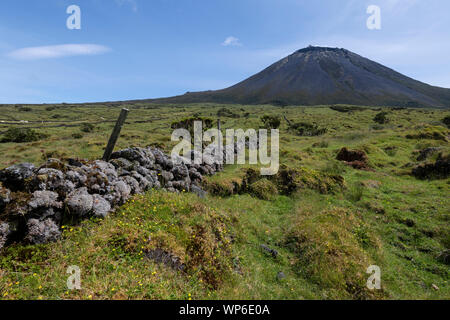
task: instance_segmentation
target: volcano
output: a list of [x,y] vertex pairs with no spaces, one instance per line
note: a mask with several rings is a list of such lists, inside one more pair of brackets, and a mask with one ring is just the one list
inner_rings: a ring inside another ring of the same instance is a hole
[[233,86],[222,90],[198,92],[189,92],[181,96],[150,100],[154,102],[183,103],[207,102],[241,104],[307,105],[319,105],[344,104],[378,106],[423,107],[450,107],[450,89],[432,86],[410,78],[380,64],[345,49],[311,46],[297,51],[275,63],[264,70],[245,80]]

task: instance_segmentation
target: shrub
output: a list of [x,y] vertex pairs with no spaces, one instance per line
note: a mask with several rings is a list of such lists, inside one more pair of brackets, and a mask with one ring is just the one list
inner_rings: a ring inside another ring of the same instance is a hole
[[72,133],[72,138],[76,139],[80,139],[84,137],[83,136],[81,133],[74,133],[73,135]]
[[203,183],[204,188],[213,195],[223,197],[228,197],[236,193],[237,193],[236,186],[233,182],[227,181],[210,181],[204,180]]
[[389,118],[388,120],[387,117],[386,117],[388,113],[386,112],[380,112],[374,117],[373,121],[377,122],[379,124],[385,124],[389,122]]
[[330,110],[331,109],[338,112],[345,113],[351,112],[354,111],[363,111],[367,109],[365,108],[353,106],[343,105],[333,105],[335,106],[330,106]]
[[264,178],[250,185],[251,194],[260,199],[267,200],[273,200],[276,195],[278,194],[278,190],[275,184],[270,181]]
[[264,115],[265,116],[261,117],[261,120],[265,128],[270,129],[278,129],[281,123],[281,121],[279,117],[278,116],[274,116]]
[[83,123],[81,127],[81,131],[87,133],[93,132],[95,128],[95,126],[93,124],[89,123]]
[[184,119],[180,121],[171,123],[171,128],[174,129],[185,129],[191,132],[191,134],[193,133],[194,123],[194,122],[199,121],[201,121],[203,126],[203,130],[207,130],[213,127],[213,120],[208,118],[196,117],[192,117],[190,118]]
[[38,141],[46,137],[46,135],[37,132],[29,128],[9,128],[4,134],[2,140],[1,138],[0,142],[5,143],[11,142],[18,143],[22,143]]
[[442,118],[442,121],[448,128],[450,128],[450,115],[446,116],[443,120]]
[[289,130],[294,132],[296,135],[303,136],[317,136],[325,134],[328,130],[325,128],[319,128],[316,124],[312,124],[304,122],[300,122],[298,123],[294,123],[289,126]]
[[33,109],[29,107],[20,107],[19,106],[18,111],[23,112],[31,112]]
[[227,108],[222,108],[218,110],[217,115],[219,117],[223,117],[238,118],[239,116],[240,115],[233,112]]

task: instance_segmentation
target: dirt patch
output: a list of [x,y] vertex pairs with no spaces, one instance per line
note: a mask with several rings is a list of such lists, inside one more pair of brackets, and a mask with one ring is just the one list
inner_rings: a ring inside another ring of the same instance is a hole
[[439,155],[438,159],[433,163],[428,163],[420,165],[412,169],[412,175],[419,179],[445,179],[449,177],[450,173],[450,155],[445,156]]
[[365,152],[360,150],[350,150],[345,147],[339,151],[339,152],[336,158],[337,160],[342,161],[343,161],[348,165],[354,168],[354,169],[363,170],[371,170],[368,163],[368,158]]

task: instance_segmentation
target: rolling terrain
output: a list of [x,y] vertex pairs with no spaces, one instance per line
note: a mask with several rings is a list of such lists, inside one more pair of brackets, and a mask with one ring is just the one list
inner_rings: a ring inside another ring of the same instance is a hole
[[[17,163],[30,162],[38,166],[50,158],[99,159],[121,107],[130,108],[130,114],[117,144],[117,150],[133,146],[157,146],[169,152],[175,143],[170,140],[173,122],[192,117],[217,118],[220,113],[223,128],[264,128],[263,116],[280,118],[280,161],[287,178],[297,175],[296,190],[287,190],[284,181],[261,180],[251,181],[252,166],[242,165],[226,166],[223,172],[205,179],[202,186],[209,192],[205,199],[190,193],[170,193],[160,190],[150,190],[134,197],[103,220],[96,218],[62,226],[62,238],[56,242],[42,245],[12,244],[0,252],[0,299],[360,299],[450,299],[449,274],[449,177],[417,178],[412,173],[414,168],[434,163],[449,153],[448,110],[432,109],[371,108],[350,106],[278,107],[267,105],[233,105],[211,104],[171,105],[136,103],[118,106],[100,105],[2,106],[2,118],[16,124],[0,123],[1,141],[10,128],[32,128],[36,141],[0,143],[0,170]],[[177,257],[188,267],[185,271],[175,270],[148,255],[156,248]],[[343,147],[365,153],[365,166],[362,170],[337,159]],[[381,290],[371,291],[365,287],[368,265],[377,265],[382,269]],[[82,290],[67,290],[67,267],[77,265],[82,271]]]

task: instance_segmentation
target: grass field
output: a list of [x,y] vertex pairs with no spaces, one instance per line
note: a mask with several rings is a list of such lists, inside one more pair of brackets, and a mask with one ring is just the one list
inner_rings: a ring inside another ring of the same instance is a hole
[[[274,191],[264,200],[256,194],[234,191],[232,186],[244,183],[247,166],[228,166],[219,174],[206,179],[205,188],[210,191],[205,200],[191,194],[171,194],[155,190],[135,197],[103,221],[89,220],[75,226],[65,226],[63,238],[55,244],[33,246],[15,245],[5,248],[0,255],[0,299],[449,299],[450,199],[450,179],[419,180],[411,175],[411,169],[422,162],[433,162],[439,154],[449,154],[449,130],[442,121],[450,112],[446,110],[355,108],[340,113],[326,106],[308,107],[288,107],[200,104],[178,106],[135,103],[131,105],[80,105],[0,106],[0,134],[12,127],[30,128],[46,136],[40,140],[24,143],[0,143],[0,169],[22,162],[42,163],[48,158],[100,158],[121,107],[129,107],[130,113],[116,148],[155,145],[171,151],[171,123],[194,116],[216,119],[221,110],[222,128],[258,128],[262,126],[261,116],[280,116],[280,163],[303,172],[304,186],[292,194]],[[356,170],[335,159],[342,147],[365,151],[371,170]],[[183,262],[185,269],[180,271],[149,259],[145,253],[161,248]],[[291,122],[315,123],[327,132],[318,136],[300,136],[289,129],[283,115]],[[73,264],[81,268],[82,290],[68,290],[66,269]],[[381,290],[366,289],[367,267],[377,264],[381,270]],[[329,183],[319,177],[336,175],[344,177],[343,187],[326,191],[316,185]],[[439,152],[422,161],[417,160],[420,151],[430,147],[439,148]],[[388,123],[374,123],[374,117],[382,111],[387,112]],[[261,244],[277,251],[276,255],[266,251]]]

